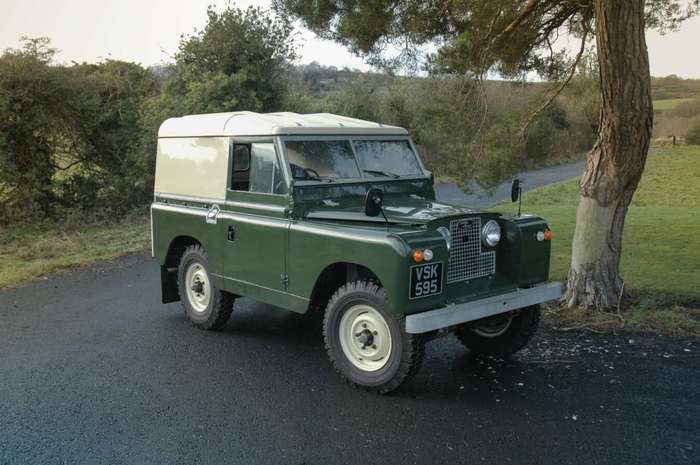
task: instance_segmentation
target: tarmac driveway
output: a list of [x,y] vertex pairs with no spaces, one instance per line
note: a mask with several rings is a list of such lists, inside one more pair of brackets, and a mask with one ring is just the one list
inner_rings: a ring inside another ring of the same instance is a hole
[[451,337],[429,343],[424,368],[414,380],[393,395],[383,397],[360,392],[342,384],[329,367],[314,320],[241,299],[231,321],[220,333],[206,333],[193,328],[185,319],[178,304],[160,305],[157,265],[146,255],[135,255],[56,276],[0,293],[0,464],[336,464],[630,464],[700,464],[700,346],[696,340],[637,334],[601,335],[543,330],[526,351],[509,361],[474,358]]

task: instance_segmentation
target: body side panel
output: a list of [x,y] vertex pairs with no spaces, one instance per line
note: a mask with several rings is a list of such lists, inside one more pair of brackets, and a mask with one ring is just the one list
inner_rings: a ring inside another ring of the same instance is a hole
[[158,201],[154,202],[151,207],[153,236],[152,240],[153,254],[161,265],[165,264],[170,244],[178,237],[191,237],[201,244],[207,252],[212,273],[220,275],[223,271],[223,252],[220,241],[216,240],[217,224],[206,223],[208,209],[212,205],[202,203],[194,204],[169,200],[168,202]]
[[225,196],[228,167],[228,137],[192,137],[190,138],[162,138],[158,140],[154,192],[158,193],[211,198],[223,200]]

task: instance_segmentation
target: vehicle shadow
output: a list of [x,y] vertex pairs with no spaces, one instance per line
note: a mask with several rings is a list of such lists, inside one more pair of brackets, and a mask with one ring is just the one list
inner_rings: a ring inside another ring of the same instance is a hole
[[[247,360],[244,354],[251,355],[269,374],[282,373],[289,384],[315,383],[320,391],[340,389],[345,389],[360,397],[370,394],[354,390],[342,384],[334,373],[327,358],[322,338],[322,319],[321,315],[298,314],[246,299],[240,299],[229,323],[218,333],[210,333],[224,350],[230,350],[238,354],[234,361],[230,357],[220,361],[232,368]],[[395,399],[408,398],[462,400],[466,402],[483,402],[486,397],[495,402],[522,395],[523,387],[529,384],[533,370],[540,371],[544,365],[533,365],[525,358],[518,355],[506,360],[472,353],[462,346],[453,335],[448,335],[428,342],[423,367],[415,377],[390,396]],[[181,322],[184,318],[181,313],[172,319]],[[289,371],[290,364],[297,366],[297,370]]]

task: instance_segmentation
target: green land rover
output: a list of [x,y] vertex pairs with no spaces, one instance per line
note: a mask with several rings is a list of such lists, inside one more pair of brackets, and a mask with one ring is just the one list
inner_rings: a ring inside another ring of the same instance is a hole
[[164,122],[159,129],[154,195],[151,211],[152,252],[161,265],[161,289],[163,303],[181,301],[186,315],[196,327],[211,330],[221,328],[231,316],[236,298],[244,296],[298,313],[323,312],[323,336],[330,361],[342,378],[354,386],[383,394],[395,389],[419,370],[427,340],[452,332],[471,351],[505,357],[523,348],[536,330],[540,316],[538,304],[560,297],[561,283],[548,283],[551,231],[543,219],[528,215],[507,216],[492,212],[480,212],[436,202],[431,173],[424,168],[406,129],[329,114],[315,114],[234,112],[173,118]]

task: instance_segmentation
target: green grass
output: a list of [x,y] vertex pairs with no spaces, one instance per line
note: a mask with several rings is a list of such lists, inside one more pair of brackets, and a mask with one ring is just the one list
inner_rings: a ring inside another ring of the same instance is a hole
[[[634,303],[623,318],[635,329],[655,329],[676,334],[700,334],[700,257],[700,146],[685,146],[664,149],[649,156],[644,175],[630,207],[625,224],[621,270],[625,285],[635,298]],[[523,195],[523,212],[530,212],[546,218],[550,222],[553,232],[551,278],[557,280],[564,280],[568,271],[578,198],[578,178],[534,190]],[[515,205],[505,204],[497,208],[503,211],[514,211]],[[600,319],[587,313],[586,318]],[[575,325],[577,317],[569,322]],[[659,320],[665,321],[665,325],[660,325]]]
[[3,240],[0,244],[0,288],[14,285],[43,276],[54,271],[83,265],[99,260],[111,259],[127,253],[146,249],[150,242],[150,234],[148,222],[109,225],[95,225],[76,228],[65,228],[53,226],[31,226],[0,230],[0,234]]
[[[675,295],[682,299],[700,300],[700,193],[700,146],[685,146],[664,149],[657,154],[650,155],[642,180],[628,212],[623,239],[623,252],[621,271],[628,288],[645,291],[651,290]],[[552,278],[565,279],[570,262],[571,245],[578,202],[578,179],[554,184],[523,194],[523,211],[534,213],[545,218],[550,222],[554,235],[552,246]],[[500,210],[514,211],[515,205],[505,204]]]
[[675,108],[680,104],[684,102],[692,100],[692,98],[676,98],[672,99],[662,99],[653,101],[653,107],[655,111],[664,111],[671,110]]

